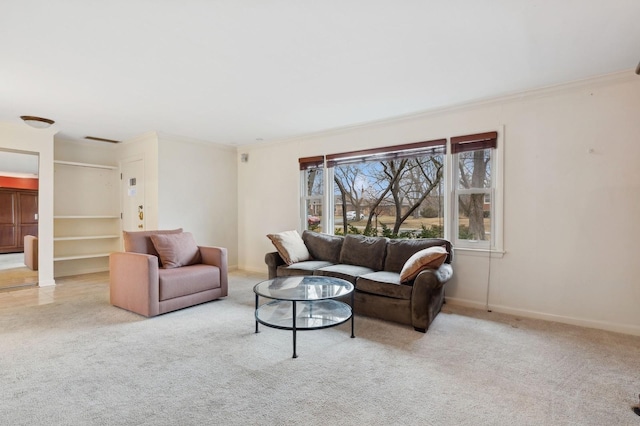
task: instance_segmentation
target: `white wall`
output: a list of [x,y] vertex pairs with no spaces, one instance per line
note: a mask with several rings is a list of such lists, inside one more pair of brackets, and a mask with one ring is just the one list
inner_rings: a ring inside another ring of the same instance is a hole
[[54,156],[55,160],[59,160],[84,163],[110,165],[117,165],[118,155],[118,145],[110,143],[90,141],[74,141],[57,138],[56,136],[54,146]]
[[144,159],[145,175],[145,229],[171,229],[180,227],[193,234],[199,245],[225,246],[228,251],[228,263],[230,268],[236,268],[238,263],[237,236],[238,221],[237,214],[237,178],[236,153],[234,149],[199,141],[189,140],[156,132],[149,132],[121,145],[119,149],[120,162],[140,159]]
[[489,289],[489,307],[494,310],[640,335],[640,267],[635,258],[638,252],[636,236],[640,234],[640,169],[637,164],[640,157],[640,78],[628,72],[456,108],[265,145],[239,149],[249,154],[249,162],[238,167],[239,267],[253,271],[266,271],[263,254],[274,249],[265,234],[299,228],[299,176],[297,158],[398,144],[493,130],[504,125],[505,161],[504,226],[505,254],[501,257],[456,250],[454,279],[445,287],[449,302],[484,308]]
[[34,129],[23,123],[0,122],[0,149],[12,150],[20,152],[34,153],[39,155],[39,198],[38,202],[39,218],[38,234],[39,258],[38,273],[40,286],[55,285],[53,273],[53,171],[54,135],[58,131],[55,126],[48,129]]
[[186,231],[193,233],[198,244],[227,247],[228,252],[228,263],[230,268],[236,268],[238,263],[237,245],[238,241],[237,232],[238,225],[237,208],[238,199],[236,153],[232,148],[176,138],[176,137],[159,134],[158,159],[158,186],[159,190],[158,207],[158,224],[160,229],[169,229],[181,227]]

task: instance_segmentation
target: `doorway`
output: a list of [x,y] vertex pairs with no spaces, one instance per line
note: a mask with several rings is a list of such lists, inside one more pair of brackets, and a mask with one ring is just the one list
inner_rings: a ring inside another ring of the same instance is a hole
[[24,254],[24,235],[38,236],[38,175],[39,157],[37,153],[4,150],[0,150],[0,190],[3,200],[0,213],[0,291],[38,285],[38,271],[28,267]]
[[121,192],[122,200],[122,227],[123,231],[141,231],[145,230],[145,193],[144,170],[144,159],[137,159],[132,161],[126,161],[121,163],[122,181],[122,188]]

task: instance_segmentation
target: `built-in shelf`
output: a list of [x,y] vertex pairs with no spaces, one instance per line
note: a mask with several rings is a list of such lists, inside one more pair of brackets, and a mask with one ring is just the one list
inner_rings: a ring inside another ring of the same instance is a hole
[[78,236],[58,237],[54,237],[54,241],[62,241],[83,240],[108,239],[119,238],[119,235],[93,235],[89,236]]
[[107,257],[111,254],[109,253],[93,253],[95,254],[90,254],[76,255],[68,256],[54,257],[53,261],[65,261],[70,260],[87,259],[96,258]]
[[54,193],[54,263],[54,276],[62,276],[103,271],[107,271],[109,254],[121,249],[121,219],[119,211],[119,190],[120,184],[118,166],[71,161],[55,160]]
[[108,215],[62,215],[58,216],[54,216],[54,219],[120,219],[120,215],[112,215],[114,216]]
[[54,160],[54,163],[57,164],[72,166],[81,167],[95,168],[104,169],[114,170],[118,168],[118,166],[107,165],[101,164],[95,164],[87,163],[75,162],[56,160]]

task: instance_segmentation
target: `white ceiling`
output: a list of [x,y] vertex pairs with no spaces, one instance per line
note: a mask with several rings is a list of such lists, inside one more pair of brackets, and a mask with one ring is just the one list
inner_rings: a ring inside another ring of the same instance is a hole
[[39,158],[37,154],[30,154],[5,151],[0,150],[0,175],[4,176],[26,178],[30,178],[37,177],[39,172],[38,169],[38,162]]
[[286,138],[438,108],[635,68],[640,58],[640,0],[272,0],[120,0],[98,1],[4,0],[0,12],[0,121],[19,121],[19,115],[35,115],[55,119],[60,138],[79,139],[88,135],[123,141],[152,130],[179,136],[230,145],[242,145]]

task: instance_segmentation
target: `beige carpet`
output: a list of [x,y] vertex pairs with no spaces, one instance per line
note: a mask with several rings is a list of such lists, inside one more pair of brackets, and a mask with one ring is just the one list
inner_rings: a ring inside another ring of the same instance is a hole
[[261,333],[254,334],[252,286],[260,279],[254,275],[232,274],[229,298],[149,319],[109,306],[106,282],[98,282],[99,291],[47,305],[0,310],[0,423],[8,425],[537,425],[640,425],[640,418],[631,411],[640,391],[640,338],[601,331],[446,306],[427,334],[415,332],[412,328],[357,316],[355,339],[349,338],[349,326],[298,333],[298,359],[291,359],[291,332],[261,327]]

